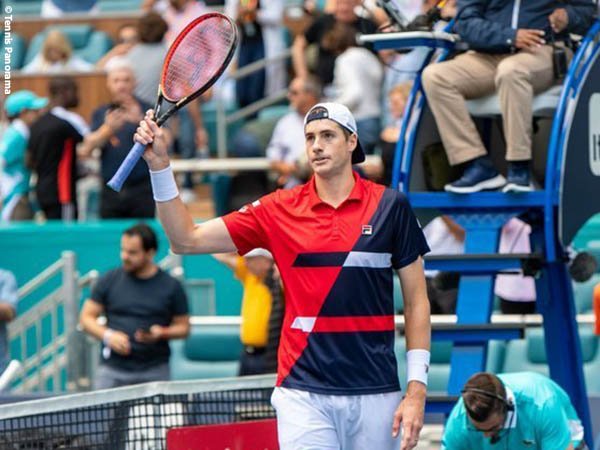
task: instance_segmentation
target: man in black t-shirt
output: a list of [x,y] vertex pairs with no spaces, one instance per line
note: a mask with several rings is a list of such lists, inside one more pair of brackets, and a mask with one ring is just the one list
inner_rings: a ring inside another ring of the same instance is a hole
[[[340,22],[350,25],[355,28],[357,33],[366,34],[372,34],[377,31],[377,27],[373,21],[357,16],[355,10],[360,4],[360,0],[337,0],[335,3],[335,9],[333,14],[325,14],[317,17],[304,33],[304,35],[300,34],[294,39],[292,50],[292,55],[293,65],[296,75],[300,77],[306,77],[310,72],[314,72],[324,86],[329,85],[333,80],[333,76],[335,60],[335,55],[322,47],[322,39],[326,32],[330,30],[336,22]],[[307,63],[305,52],[308,46],[314,44],[317,46],[317,51],[316,66],[311,69]]]
[[140,159],[125,182],[121,191],[117,192],[107,187],[106,183],[110,180],[131,149],[133,142],[133,137],[139,121],[143,115],[151,106],[134,97],[136,81],[133,69],[126,63],[119,63],[108,69],[107,86],[111,99],[111,103],[103,105],[93,112],[91,127],[93,131],[87,136],[79,149],[81,156],[88,157],[96,147],[101,150],[101,164],[102,186],[100,208],[100,218],[153,218],[155,214],[155,204],[152,195],[147,165]]
[[29,143],[28,161],[29,165],[37,175],[36,193],[38,202],[47,219],[73,220],[77,217],[76,184],[77,173],[76,166],[76,147],[82,141],[84,136],[90,131],[82,117],[68,109],[78,106],[79,101],[77,85],[73,78],[64,76],[53,78],[49,83],[50,101],[51,109],[43,115],[32,125]]
[[[181,283],[160,269],[154,262],[157,246],[156,235],[150,227],[140,223],[124,231],[121,240],[121,253],[122,267],[110,271],[100,278],[92,292],[91,298],[84,303],[80,317],[80,324],[86,332],[103,342],[101,362],[95,380],[95,389],[103,389],[153,381],[164,381],[170,378],[169,361],[170,351],[168,340],[186,338],[190,330],[187,299]],[[106,325],[99,324],[97,320],[100,315],[106,315]]]

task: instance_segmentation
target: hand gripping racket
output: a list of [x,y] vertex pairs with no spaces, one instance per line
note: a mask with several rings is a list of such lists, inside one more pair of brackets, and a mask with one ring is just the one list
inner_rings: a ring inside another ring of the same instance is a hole
[[[177,37],[169,49],[163,65],[157,100],[154,110],[156,123],[160,126],[166,122],[170,116],[210,88],[223,72],[229,63],[235,51],[238,40],[237,27],[230,18],[220,13],[215,12],[202,15],[188,24]],[[114,190],[118,192],[143,153],[146,146],[136,142],[117,171],[107,185]],[[160,115],[160,111],[163,98],[172,105],[167,111]]]

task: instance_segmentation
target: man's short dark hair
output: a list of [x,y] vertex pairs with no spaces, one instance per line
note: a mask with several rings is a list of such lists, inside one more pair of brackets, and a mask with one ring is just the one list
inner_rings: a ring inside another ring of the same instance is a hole
[[150,12],[140,18],[137,27],[139,38],[142,43],[158,43],[162,41],[168,29],[168,25],[164,19],[158,14],[154,12]]
[[142,242],[143,248],[146,252],[152,250],[156,251],[158,248],[158,244],[157,237],[155,233],[151,227],[144,223],[140,223],[133,226],[127,229],[123,233],[123,235],[132,236],[139,236]]
[[462,395],[465,408],[469,416],[477,422],[483,422],[487,420],[495,413],[500,413],[506,410],[506,402],[501,399],[506,399],[506,391],[503,383],[496,375],[485,372],[480,372],[470,377],[464,387]]
[[60,95],[65,91],[72,89],[77,89],[77,84],[74,78],[70,76],[65,76],[61,75],[52,77],[49,82],[49,93],[52,98],[54,98]]

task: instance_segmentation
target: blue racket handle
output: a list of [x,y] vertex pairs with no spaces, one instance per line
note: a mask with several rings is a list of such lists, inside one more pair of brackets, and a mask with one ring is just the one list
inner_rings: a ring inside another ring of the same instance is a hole
[[135,143],[122,163],[107,185],[116,192],[120,191],[124,183],[139,160],[143,153],[146,147],[144,144],[139,143]]

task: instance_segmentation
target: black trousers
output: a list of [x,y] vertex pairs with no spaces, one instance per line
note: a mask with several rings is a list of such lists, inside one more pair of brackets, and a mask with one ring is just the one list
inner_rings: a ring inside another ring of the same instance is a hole
[[121,218],[155,218],[155,203],[152,194],[151,185],[149,180],[142,181],[144,182],[129,186],[124,186],[120,192],[115,192],[104,184],[101,195],[100,215],[102,219]]
[[240,363],[239,376],[255,375],[269,373],[266,369],[265,351],[266,347],[256,347],[246,346],[242,351],[240,358]]

